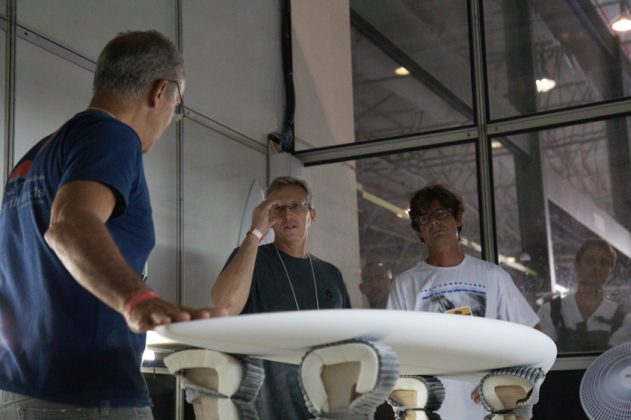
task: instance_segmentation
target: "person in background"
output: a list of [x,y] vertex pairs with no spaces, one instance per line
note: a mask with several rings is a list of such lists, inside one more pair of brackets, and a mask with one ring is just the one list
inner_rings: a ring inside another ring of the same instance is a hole
[[382,262],[370,262],[365,264],[362,269],[361,282],[359,285],[360,292],[365,295],[371,309],[384,309],[387,304],[388,296],[393,277],[391,272]]
[[[285,311],[350,308],[350,300],[340,271],[337,267],[314,256],[308,250],[308,236],[316,215],[309,186],[304,180],[291,177],[278,177],[267,188],[266,199],[253,211],[251,228],[239,248],[234,250],[212,288],[211,297],[214,303],[227,309],[231,315]],[[259,393],[255,406],[261,419],[307,419],[312,417],[307,410],[298,381],[299,367],[293,365],[264,361],[265,381]],[[274,232],[275,238],[273,243],[259,246],[260,242],[271,228]]]
[[[539,320],[506,272],[495,264],[464,254],[460,242],[460,235],[463,225],[464,203],[462,197],[444,184],[430,184],[414,193],[410,201],[410,219],[413,230],[427,247],[428,255],[426,259],[396,277],[392,286],[387,305],[387,309],[435,312],[450,314],[445,316],[469,315],[510,321],[537,328]],[[442,378],[446,393],[444,403],[438,412],[444,420],[481,419],[487,414],[478,401],[479,397],[472,384]]]
[[182,99],[185,83],[182,59],[173,43],[156,31],[121,33],[108,43],[98,58],[93,83],[93,96],[87,110],[78,113],[52,134],[40,141],[19,160],[6,182],[0,215],[0,417],[4,420],[31,419],[152,419],[150,397],[140,369],[146,331],[158,325],[226,314],[220,309],[191,309],[161,299],[146,285],[143,270],[155,240],[150,201],[143,168],[143,154],[149,152],[173,119],[177,108],[182,116]]
[[557,297],[541,306],[537,312],[541,319],[542,330],[556,342],[560,352],[603,351],[618,343],[631,333],[626,326],[621,330],[628,312],[624,307],[606,298],[603,289],[613,273],[616,265],[617,255],[611,244],[600,238],[589,238],[582,243],[575,256],[574,265],[576,276],[576,291],[562,298]]

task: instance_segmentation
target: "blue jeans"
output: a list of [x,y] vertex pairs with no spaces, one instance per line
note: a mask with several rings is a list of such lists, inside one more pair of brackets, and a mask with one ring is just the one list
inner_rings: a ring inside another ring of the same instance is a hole
[[93,407],[86,407],[59,403],[37,399],[23,395],[0,390],[0,419],[3,420],[153,420],[152,412],[150,407],[111,407],[106,405]]

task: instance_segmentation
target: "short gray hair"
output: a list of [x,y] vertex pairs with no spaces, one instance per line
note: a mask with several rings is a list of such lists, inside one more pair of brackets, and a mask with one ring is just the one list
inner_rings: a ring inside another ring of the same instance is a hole
[[120,33],[107,44],[99,56],[97,61],[93,84],[93,92],[110,91],[119,93],[130,99],[138,98],[150,84],[159,79],[170,80],[178,80],[184,78],[183,59],[177,48],[166,36],[155,30],[148,31],[132,31]]
[[312,196],[311,191],[309,186],[305,180],[289,176],[282,176],[274,179],[271,183],[267,189],[266,193],[266,197],[269,197],[270,194],[279,189],[283,187],[290,186],[296,186],[302,188],[306,194],[307,202],[311,207],[312,203]]

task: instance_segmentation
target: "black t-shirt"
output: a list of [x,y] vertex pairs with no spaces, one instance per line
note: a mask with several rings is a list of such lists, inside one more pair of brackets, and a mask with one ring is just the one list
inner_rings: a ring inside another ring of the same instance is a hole
[[[317,301],[320,309],[334,309],[351,308],[350,300],[340,271],[335,266],[312,255],[313,275],[309,258],[296,258],[288,255],[279,250],[280,259],[272,243],[259,247],[256,259],[253,278],[249,296],[242,314],[262,313],[282,311],[312,310],[317,308],[315,291],[317,290]],[[264,361],[266,378],[256,402],[259,419],[306,419],[311,418],[306,408],[299,384],[299,367],[294,365]],[[227,261],[226,265],[233,259],[238,249],[235,249]],[[288,272],[283,268],[283,262]],[[292,286],[296,299],[292,292]]]

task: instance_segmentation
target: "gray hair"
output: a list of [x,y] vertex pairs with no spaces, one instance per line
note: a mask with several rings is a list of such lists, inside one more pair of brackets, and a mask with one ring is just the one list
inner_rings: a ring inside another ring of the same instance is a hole
[[271,183],[267,189],[266,194],[266,199],[272,193],[277,190],[283,187],[290,186],[296,186],[301,188],[305,191],[306,195],[307,203],[312,205],[312,196],[310,188],[306,181],[304,180],[289,176],[282,176],[274,179]]
[[175,45],[164,35],[154,30],[148,31],[132,31],[120,33],[106,45],[98,58],[93,83],[93,93],[104,91],[113,91],[121,94],[130,99],[139,98],[150,84],[159,79],[170,80],[178,80],[184,78],[183,60]]

